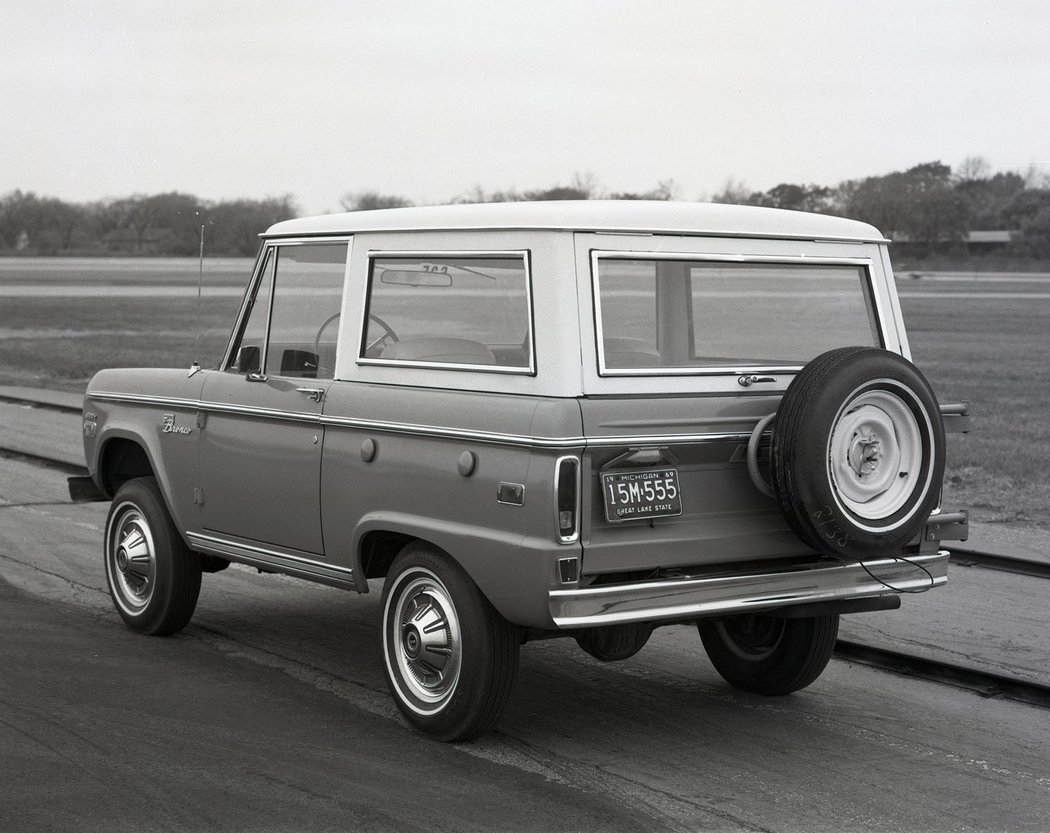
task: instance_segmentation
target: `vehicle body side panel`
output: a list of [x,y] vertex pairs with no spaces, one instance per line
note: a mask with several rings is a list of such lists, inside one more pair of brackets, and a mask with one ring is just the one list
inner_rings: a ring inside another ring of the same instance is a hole
[[[556,583],[556,560],[574,548],[556,543],[552,485],[554,461],[563,450],[531,448],[530,436],[555,436],[566,429],[579,436],[579,410],[575,400],[550,400],[436,389],[429,390],[385,385],[342,384],[332,387],[325,408],[325,433],[321,482],[321,497],[325,550],[331,563],[353,568],[362,577],[360,545],[368,533],[389,532],[422,538],[447,551],[466,570],[500,612],[518,624],[550,625],[545,593]],[[500,500],[500,484],[522,489],[521,500]]]
[[178,529],[184,531],[198,524],[193,490],[198,484],[198,451],[200,432],[197,424],[198,402],[203,381],[200,374],[189,375],[187,369],[111,369],[99,372],[91,382],[85,397],[85,410],[95,414],[99,428],[95,438],[85,437],[85,449],[89,470],[100,486],[100,467],[112,440],[126,440],[138,444],[145,452]]

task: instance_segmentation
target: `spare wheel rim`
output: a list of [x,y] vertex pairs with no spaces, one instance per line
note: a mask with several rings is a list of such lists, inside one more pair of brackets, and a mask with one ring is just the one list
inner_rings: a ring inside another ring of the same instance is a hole
[[913,410],[903,398],[892,391],[881,387],[867,390],[849,399],[836,418],[828,444],[828,472],[836,499],[854,516],[861,521],[877,522],[891,517],[902,509],[915,494],[925,492],[925,488],[916,482],[924,476],[924,453],[929,446],[924,441],[924,432]]

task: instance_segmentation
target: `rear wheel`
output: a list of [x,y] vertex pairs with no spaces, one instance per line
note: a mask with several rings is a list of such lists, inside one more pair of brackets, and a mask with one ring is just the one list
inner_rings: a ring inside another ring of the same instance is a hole
[[201,558],[188,548],[176,529],[154,477],[131,479],[121,486],[114,498],[107,519],[104,542],[104,558],[107,582],[114,605],[125,623],[134,630],[153,635],[167,635],[181,630],[191,619],[198,599],[201,581]]
[[383,589],[381,629],[384,663],[389,688],[398,707],[414,727],[437,740],[458,741],[470,739],[492,728],[503,713],[518,668],[519,642],[517,630],[493,608],[467,574],[448,557],[421,545],[411,545],[394,559]]
[[762,615],[747,614],[717,619],[702,620],[698,626],[702,641],[712,663],[721,676],[736,688],[761,695],[784,695],[808,686],[820,676],[831,657],[837,637],[839,620],[838,615],[791,619]]

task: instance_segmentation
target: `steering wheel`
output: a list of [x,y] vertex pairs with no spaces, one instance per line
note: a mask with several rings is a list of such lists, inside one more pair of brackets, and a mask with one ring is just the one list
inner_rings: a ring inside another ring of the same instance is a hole
[[322,334],[328,326],[339,319],[342,314],[338,312],[331,315],[322,323],[318,329],[313,342],[313,351],[319,362],[320,352],[320,343]]
[[[368,317],[370,321],[374,321],[384,330],[377,338],[366,345],[365,354],[367,355],[388,341],[398,342],[398,337],[390,325],[377,315],[369,313]],[[319,327],[313,341],[313,351],[316,356],[320,357],[320,344],[322,335],[329,326],[340,318],[341,313],[337,312],[328,317]]]
[[382,346],[388,341],[395,342],[400,341],[392,327],[379,316],[369,311],[368,320],[373,321],[381,327],[383,331],[377,338],[372,341],[367,343],[365,349],[365,355],[373,355],[373,351]]

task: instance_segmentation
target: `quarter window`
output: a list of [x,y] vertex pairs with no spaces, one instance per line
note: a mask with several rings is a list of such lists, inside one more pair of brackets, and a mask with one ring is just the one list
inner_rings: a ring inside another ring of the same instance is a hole
[[596,282],[601,370],[628,372],[637,368],[685,372],[701,369],[800,366],[828,349],[851,345],[882,346],[865,267],[851,264],[740,263],[596,256]]
[[376,256],[371,259],[365,327],[358,359],[363,363],[419,365],[500,372],[530,372],[534,369],[530,285],[527,256],[524,252],[459,255],[426,254]]

